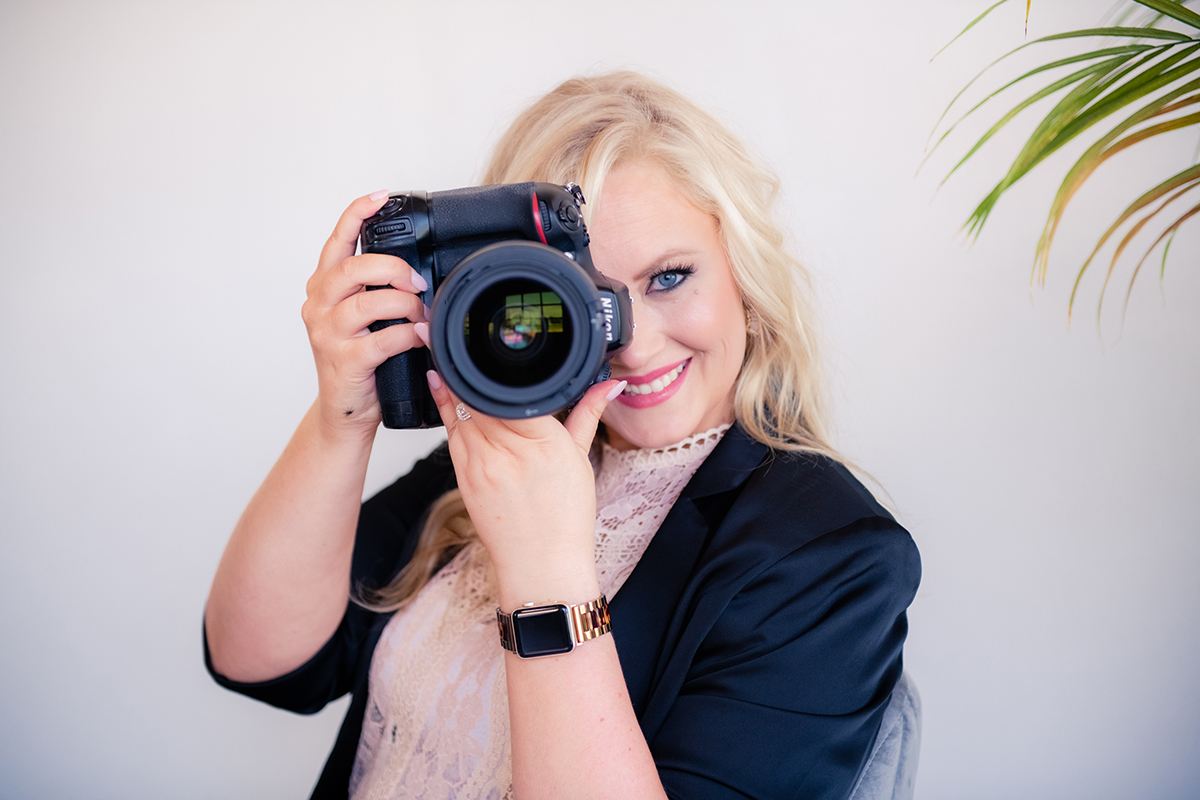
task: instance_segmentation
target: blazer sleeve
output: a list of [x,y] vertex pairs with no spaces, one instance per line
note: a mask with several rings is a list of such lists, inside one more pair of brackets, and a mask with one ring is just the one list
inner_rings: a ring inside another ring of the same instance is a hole
[[873,743],[887,702],[902,670],[901,650],[907,631],[906,612],[920,580],[920,558],[908,533],[889,518],[869,517],[804,544],[756,574],[738,591],[703,640],[677,698],[650,745],[669,798],[846,798]]
[[[411,471],[364,503],[360,511],[351,570],[351,585],[355,591],[384,586],[411,559],[428,507],[441,495],[456,485],[448,451],[444,443],[415,465]],[[231,680],[213,668],[205,631],[203,637],[205,666],[216,682],[226,688],[284,709],[307,714],[318,712],[327,704],[350,691],[370,658],[376,638],[372,633],[383,616],[349,600],[342,620],[330,639],[305,663],[289,673],[267,681],[248,683]]]

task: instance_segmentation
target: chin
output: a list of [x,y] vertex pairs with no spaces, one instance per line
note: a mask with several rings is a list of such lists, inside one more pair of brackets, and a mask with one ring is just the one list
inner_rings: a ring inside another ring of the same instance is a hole
[[606,430],[609,434],[609,442],[613,443],[613,434],[638,449],[653,449],[665,447],[676,443],[698,432],[691,426],[677,419],[672,419],[656,424],[648,420],[644,423],[629,425],[605,421]]

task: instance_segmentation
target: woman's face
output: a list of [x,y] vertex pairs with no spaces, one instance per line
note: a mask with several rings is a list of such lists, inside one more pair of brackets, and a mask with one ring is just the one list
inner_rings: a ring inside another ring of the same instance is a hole
[[589,222],[592,255],[599,271],[626,284],[633,299],[633,316],[636,326],[631,344],[611,361],[613,376],[630,384],[608,407],[603,416],[610,444],[619,449],[660,447],[734,420],[733,394],[746,347],[746,320],[740,295],[718,233],[716,220],[690,203],[661,170],[646,163],[635,163],[615,168],[605,181],[603,202]]

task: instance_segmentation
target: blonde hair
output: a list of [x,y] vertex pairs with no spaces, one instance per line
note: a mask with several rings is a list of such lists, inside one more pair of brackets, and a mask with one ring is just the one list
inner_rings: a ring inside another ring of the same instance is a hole
[[[716,118],[659,81],[628,70],[567,80],[522,112],[499,140],[482,181],[483,185],[537,181],[580,184],[587,202],[585,214],[603,204],[604,181],[613,169],[625,164],[648,163],[662,170],[689,201],[715,218],[752,330],[736,386],[734,403],[737,420],[750,436],[776,450],[819,454],[842,460],[828,442],[826,405],[822,387],[809,273],[787,250],[773,211],[780,184]],[[458,549],[473,537],[459,491],[454,489],[435,502],[429,511],[414,558],[389,586],[371,595],[369,607],[391,611],[407,604],[445,560],[447,552]]]

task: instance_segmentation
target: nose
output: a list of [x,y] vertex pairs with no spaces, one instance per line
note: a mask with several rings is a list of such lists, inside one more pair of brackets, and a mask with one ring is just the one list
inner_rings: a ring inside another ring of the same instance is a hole
[[645,315],[637,315],[635,310],[635,326],[629,345],[613,357],[610,362],[616,377],[623,377],[627,375],[636,375],[645,368],[659,366],[655,362],[656,355],[662,350],[663,338],[658,326],[653,319],[647,319]]

